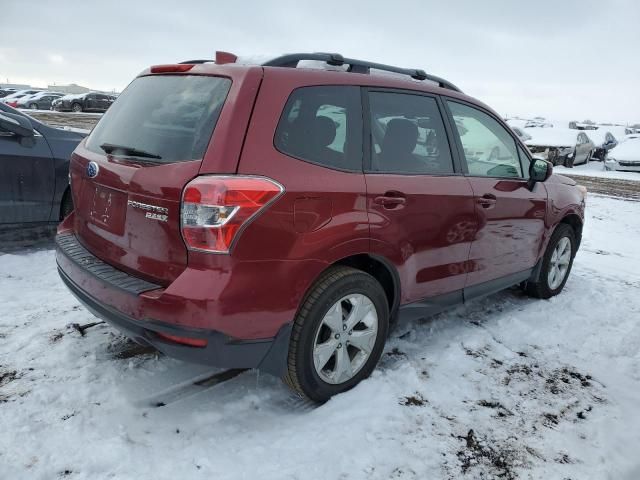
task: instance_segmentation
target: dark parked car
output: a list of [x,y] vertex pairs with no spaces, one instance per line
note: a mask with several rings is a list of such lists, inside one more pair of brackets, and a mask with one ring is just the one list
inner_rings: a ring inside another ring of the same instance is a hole
[[30,96],[26,96],[18,100],[16,107],[37,110],[50,110],[53,101],[65,95],[63,93],[43,91]]
[[0,88],[0,98],[3,98],[16,92],[16,89],[10,88]]
[[69,161],[71,153],[85,135],[78,133],[50,127],[4,104],[0,104],[0,236],[4,239],[17,239],[21,237],[21,233],[53,227],[72,210],[73,205],[68,182]]
[[[581,240],[586,190],[567,177],[552,174],[551,163],[531,157],[526,147],[493,110],[459,91],[452,83],[417,70],[380,65],[331,54],[291,54],[260,65],[232,65],[236,56],[219,52],[216,61],[154,66],[136,77],[73,154],[70,169],[75,211],[58,227],[57,262],[61,278],[87,308],[141,344],[152,345],[168,355],[203,364],[237,368],[255,367],[282,377],[296,392],[319,402],[352,387],[372,373],[382,353],[390,323],[401,317],[418,319],[456,304],[519,284],[533,297],[548,298],[562,292]],[[296,68],[300,60],[315,60],[349,68],[343,72]],[[370,69],[394,71],[398,76],[368,74]],[[499,146],[499,155],[485,155],[487,144]]]
[[0,103],[6,104],[12,107],[16,107],[19,100],[24,97],[33,95],[42,91],[43,90],[31,89],[23,90],[17,91],[0,99]]
[[55,100],[52,105],[52,109],[58,111],[89,112],[105,112],[115,100],[116,96],[98,93],[85,93],[87,94],[67,95]]

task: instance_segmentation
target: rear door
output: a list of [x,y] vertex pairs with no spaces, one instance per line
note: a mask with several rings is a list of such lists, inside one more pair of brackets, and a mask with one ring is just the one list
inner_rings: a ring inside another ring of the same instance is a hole
[[96,94],[87,94],[84,99],[84,104],[83,108],[86,110],[94,110],[99,108],[99,104],[98,103]]
[[369,138],[367,143],[369,152],[365,175],[367,186],[367,203],[370,223],[371,251],[391,260],[396,266],[400,275],[402,290],[402,303],[408,303],[461,290],[465,286],[466,268],[470,246],[477,228],[472,189],[468,180],[456,172],[447,129],[441,115],[441,106],[437,97],[415,92],[369,89],[367,93]]
[[100,110],[101,111],[106,111],[109,105],[107,101],[108,97],[106,95],[100,94],[96,94],[96,108]]
[[[212,135],[215,129],[232,130],[240,134],[245,131],[247,119],[236,112],[234,102],[239,95],[254,98],[261,76],[238,73],[233,80],[228,76],[194,75],[151,75],[139,77],[132,82],[94,128],[88,139],[77,148],[72,159],[71,171],[75,210],[75,231],[81,243],[99,258],[125,271],[161,283],[171,282],[186,266],[187,254],[180,230],[180,206],[183,186],[199,174],[204,159],[220,173],[235,173],[239,151],[228,147],[227,138]],[[229,163],[210,163],[220,153]]]
[[[471,246],[467,287],[521,272],[533,267],[538,258],[544,232],[547,192],[543,183],[536,183],[532,192],[527,185],[529,157],[517,144],[510,131],[487,112],[462,102],[446,101],[452,117],[462,155],[465,171],[473,189],[479,229]],[[497,156],[489,153],[498,150]]]

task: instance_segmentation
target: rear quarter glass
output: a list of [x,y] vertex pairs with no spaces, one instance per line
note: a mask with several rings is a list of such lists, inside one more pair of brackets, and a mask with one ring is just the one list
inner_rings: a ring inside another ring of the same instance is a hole
[[[110,107],[91,134],[86,144],[87,150],[104,155],[101,145],[107,144],[125,147],[120,153],[126,156],[128,150],[134,149],[148,153],[161,158],[146,159],[156,163],[170,163],[202,159],[214,130],[231,85],[231,80],[222,77],[189,75],[154,75],[139,77],[133,81]],[[135,157],[135,153],[127,155]]]

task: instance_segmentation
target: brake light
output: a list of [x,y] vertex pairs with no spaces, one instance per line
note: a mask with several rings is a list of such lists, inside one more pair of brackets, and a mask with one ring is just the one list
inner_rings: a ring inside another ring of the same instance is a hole
[[241,176],[199,176],[188,184],[183,192],[181,218],[182,235],[188,249],[213,253],[228,253],[235,239],[257,214],[277,199],[284,192],[284,188],[273,180],[263,177]]
[[150,70],[151,73],[159,73],[180,72],[184,72],[188,71],[194,67],[194,64],[166,64],[164,65],[156,65],[151,67]]

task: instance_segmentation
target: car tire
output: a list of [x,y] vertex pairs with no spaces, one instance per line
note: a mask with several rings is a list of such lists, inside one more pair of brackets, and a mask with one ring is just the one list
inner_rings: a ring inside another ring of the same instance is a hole
[[29,105],[29,108],[32,110],[36,110],[38,109],[38,105],[34,103],[33,103]]
[[283,378],[284,382],[299,395],[316,402],[324,402],[334,395],[348,390],[370,375],[380,359],[389,330],[389,308],[386,295],[380,283],[368,273],[350,267],[336,266],[329,269],[317,280],[305,298],[293,324],[287,360],[287,370]]
[[565,156],[563,164],[566,168],[573,168],[576,156],[575,152],[566,156]]
[[78,113],[83,111],[82,105],[78,103],[73,103],[71,107],[71,110],[74,112]]
[[[527,281],[525,287],[525,291],[530,296],[543,299],[547,299],[558,294],[563,290],[570,273],[577,248],[577,244],[574,230],[569,224],[560,224],[555,230],[551,237],[543,258],[541,267],[537,281]],[[563,275],[559,279],[557,275]]]

